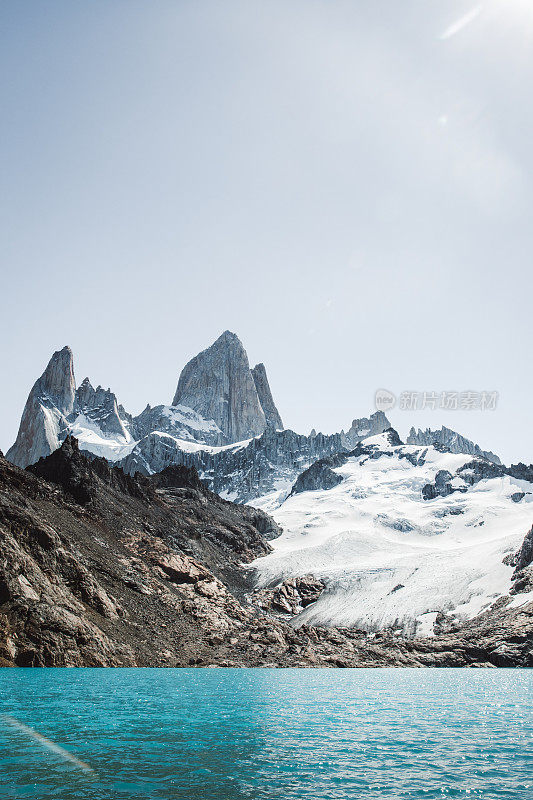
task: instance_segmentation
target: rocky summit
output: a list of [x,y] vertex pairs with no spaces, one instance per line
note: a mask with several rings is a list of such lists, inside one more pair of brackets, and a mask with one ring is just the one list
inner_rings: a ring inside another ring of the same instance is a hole
[[[266,414],[261,404],[255,380],[249,365],[246,351],[236,334],[226,330],[211,346],[194,357],[184,368],[180,376],[172,405],[181,405],[192,408],[205,419],[213,419],[226,436],[228,442],[240,441],[263,433],[267,424]],[[272,399],[264,367],[261,365],[259,385],[264,398],[269,404],[267,411],[270,417],[279,416]]]
[[75,384],[72,352],[68,346],[53,354],[44,372],[31,389],[23,413],[16,441],[7,454],[8,459],[18,466],[24,467],[49,454],[59,447],[60,443],[67,434],[69,427],[67,419],[73,412],[75,400]]

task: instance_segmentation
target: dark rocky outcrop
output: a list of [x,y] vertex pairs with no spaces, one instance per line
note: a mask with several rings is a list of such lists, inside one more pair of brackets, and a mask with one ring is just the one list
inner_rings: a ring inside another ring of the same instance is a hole
[[[445,496],[454,492],[465,492],[468,486],[472,486],[483,480],[498,478],[507,475],[514,478],[524,480],[533,480],[533,465],[527,468],[524,464],[508,466],[497,464],[482,458],[478,458],[465,464],[456,471],[455,477],[460,479],[462,484],[451,485],[452,475],[448,472],[443,470],[436,474],[435,484],[427,484],[422,491],[425,499],[432,499],[438,496]],[[525,492],[517,492],[512,495],[513,502],[518,502],[525,496]]]
[[[291,490],[292,495],[307,491],[325,490],[330,489],[342,482],[343,478],[337,473],[333,471],[337,468],[343,466],[349,458],[360,458],[365,456],[371,459],[377,459],[383,456],[388,457],[393,456],[393,451],[386,448],[382,449],[376,443],[368,444],[360,441],[352,450],[338,452],[316,461],[299,475]],[[401,446],[402,442],[398,434],[391,426],[381,433],[386,433],[386,442],[392,447]],[[398,456],[403,457],[403,453],[399,452]]]
[[322,459],[314,463],[309,468],[299,475],[291,491],[292,495],[307,491],[327,490],[332,488],[342,482],[342,476],[333,471],[334,465],[342,466],[346,461],[346,457],[342,453],[327,459]]
[[476,459],[467,463],[462,467],[457,470],[457,474],[468,484],[472,486],[481,480],[501,477],[507,473],[506,468],[502,465],[498,465],[484,459]]
[[382,432],[386,433],[388,443],[393,447],[404,445],[397,431],[393,427],[389,426]]
[[523,480],[528,482],[533,483],[533,464],[527,465],[521,462],[517,463],[519,464],[513,465],[507,468],[507,474],[519,480]]
[[533,591],[533,526],[526,535],[519,551],[515,554],[510,563],[515,567],[513,578],[514,583],[511,591],[514,594]]
[[521,547],[517,554],[515,564],[517,572],[527,567],[533,563],[533,526],[527,534]]
[[147,500],[152,499],[155,495],[153,485],[143,476],[139,474],[132,476],[125,474],[121,468],[112,468],[105,459],[94,457],[88,458],[80,452],[77,439],[68,435],[60,447],[47,457],[40,459],[37,463],[27,467],[28,471],[44,479],[60,486],[82,505],[89,503],[95,498],[100,480],[125,494]]
[[[422,495],[425,500],[430,500],[440,496],[443,497],[447,496],[455,491],[459,491],[459,489],[455,489],[451,484],[452,476],[450,472],[446,470],[439,470],[436,474],[434,484],[428,483],[422,489]],[[462,487],[461,491],[466,491],[466,489]]]
[[399,452],[398,455],[399,459],[404,458],[410,463],[414,466],[422,466],[426,463],[425,458],[427,454],[427,448],[419,454],[408,452]]
[[322,581],[308,575],[288,580],[276,587],[255,590],[253,594],[253,602],[261,608],[276,615],[293,617],[300,613],[304,608],[317,601],[325,587]]
[[151,477],[151,483],[159,489],[164,489],[168,488],[177,489],[191,489],[206,495],[209,494],[206,484],[201,481],[195,468],[173,464]]
[[[533,465],[527,466],[523,464],[514,465],[510,467],[492,462],[484,458],[477,458],[465,464],[456,471],[455,476],[461,482],[452,483],[453,477],[448,471],[442,470],[437,473],[433,484],[429,483],[422,488],[423,499],[430,500],[440,496],[446,496],[454,492],[466,492],[469,486],[473,486],[482,480],[487,480],[507,476],[520,480],[533,481]],[[520,502],[526,494],[519,490],[511,496],[514,502]]]

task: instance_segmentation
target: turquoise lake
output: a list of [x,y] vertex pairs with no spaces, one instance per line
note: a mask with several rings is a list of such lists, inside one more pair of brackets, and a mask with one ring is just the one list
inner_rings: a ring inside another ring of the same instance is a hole
[[0,798],[103,800],[164,800],[177,797],[189,800],[325,800],[341,798],[469,798],[527,800],[533,799],[532,708],[533,672],[526,670],[274,670],[52,669],[48,670],[4,669],[0,671]]

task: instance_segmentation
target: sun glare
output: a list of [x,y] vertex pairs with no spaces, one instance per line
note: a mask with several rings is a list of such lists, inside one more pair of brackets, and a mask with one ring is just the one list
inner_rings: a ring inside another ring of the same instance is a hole
[[508,17],[514,21],[521,22],[533,23],[533,0],[494,0],[489,4],[489,8],[494,10]]

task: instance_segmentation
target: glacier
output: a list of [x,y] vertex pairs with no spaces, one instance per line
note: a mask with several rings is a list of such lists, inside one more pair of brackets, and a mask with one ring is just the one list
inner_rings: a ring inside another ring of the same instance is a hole
[[[278,586],[286,580],[311,575],[326,585],[319,599],[295,617],[294,624],[346,626],[372,631],[391,628],[408,635],[429,634],[439,613],[470,619],[510,592],[513,569],[509,558],[520,546],[533,516],[533,483],[505,474],[471,483],[472,455],[444,452],[432,446],[391,444],[390,432],[362,440],[361,447],[331,471],[341,480],[333,487],[292,493],[274,509],[268,497],[253,501],[258,508],[267,508],[284,533],[271,542],[272,553],[257,560],[249,567],[255,571],[257,588]],[[440,470],[453,476],[448,494],[424,501],[422,489],[433,481]]]

